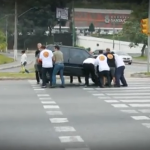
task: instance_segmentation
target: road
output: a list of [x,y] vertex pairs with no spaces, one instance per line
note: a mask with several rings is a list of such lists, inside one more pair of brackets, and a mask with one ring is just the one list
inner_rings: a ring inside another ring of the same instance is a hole
[[1,88],[0,93],[0,144],[0,149],[5,150],[78,150],[130,150],[134,149],[139,150],[150,150],[150,144],[150,92],[149,94],[150,87],[149,83],[150,79],[133,79],[129,78],[128,81],[129,87],[125,88],[112,88],[98,89],[94,87],[87,88],[67,85],[65,89],[58,88],[54,89],[41,89],[34,80],[24,81],[0,81]]

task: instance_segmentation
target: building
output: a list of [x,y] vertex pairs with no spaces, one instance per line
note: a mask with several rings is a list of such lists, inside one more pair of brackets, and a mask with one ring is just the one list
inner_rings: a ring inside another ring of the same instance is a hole
[[75,12],[74,16],[75,26],[77,28],[88,28],[91,23],[93,23],[95,27],[95,28],[106,29],[111,29],[116,28],[121,29],[127,18],[128,18],[132,11],[130,10],[119,10],[101,9],[91,9],[79,8],[75,8]]

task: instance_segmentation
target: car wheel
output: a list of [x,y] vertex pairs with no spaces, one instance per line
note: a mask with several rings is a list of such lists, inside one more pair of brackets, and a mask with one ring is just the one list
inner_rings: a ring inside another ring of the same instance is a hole
[[127,64],[131,65],[133,63],[130,62]]

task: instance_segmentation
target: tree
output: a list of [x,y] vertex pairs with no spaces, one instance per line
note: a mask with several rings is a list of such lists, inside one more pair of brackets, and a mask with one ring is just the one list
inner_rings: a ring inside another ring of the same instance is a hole
[[6,47],[6,38],[4,33],[0,30],[0,49],[1,51],[5,51]]
[[89,27],[88,31],[92,33],[95,31],[95,28],[93,23],[92,22],[89,26]]
[[144,51],[147,44],[147,36],[142,33],[141,30],[140,23],[141,19],[149,17],[148,16],[148,4],[146,4],[145,2],[141,4],[141,6],[135,8],[131,14],[129,18],[125,23],[123,26],[123,30],[121,32],[121,36],[125,37],[130,41],[131,41],[130,45],[129,45],[131,48],[137,46],[141,43],[143,44],[143,46],[141,50],[141,56],[144,56]]

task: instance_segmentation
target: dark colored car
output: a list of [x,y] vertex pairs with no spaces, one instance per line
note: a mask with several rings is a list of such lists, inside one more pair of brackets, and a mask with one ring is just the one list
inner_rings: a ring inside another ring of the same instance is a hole
[[[64,64],[65,66],[64,71],[64,75],[67,76],[79,76],[84,77],[83,65],[83,61],[88,58],[93,58],[93,57],[87,50],[80,48],[69,46],[64,46],[60,45],[60,49],[63,53],[64,57]],[[47,49],[52,50],[53,52],[54,48],[54,45],[47,45]],[[92,79],[93,81],[94,83],[94,79]]]

